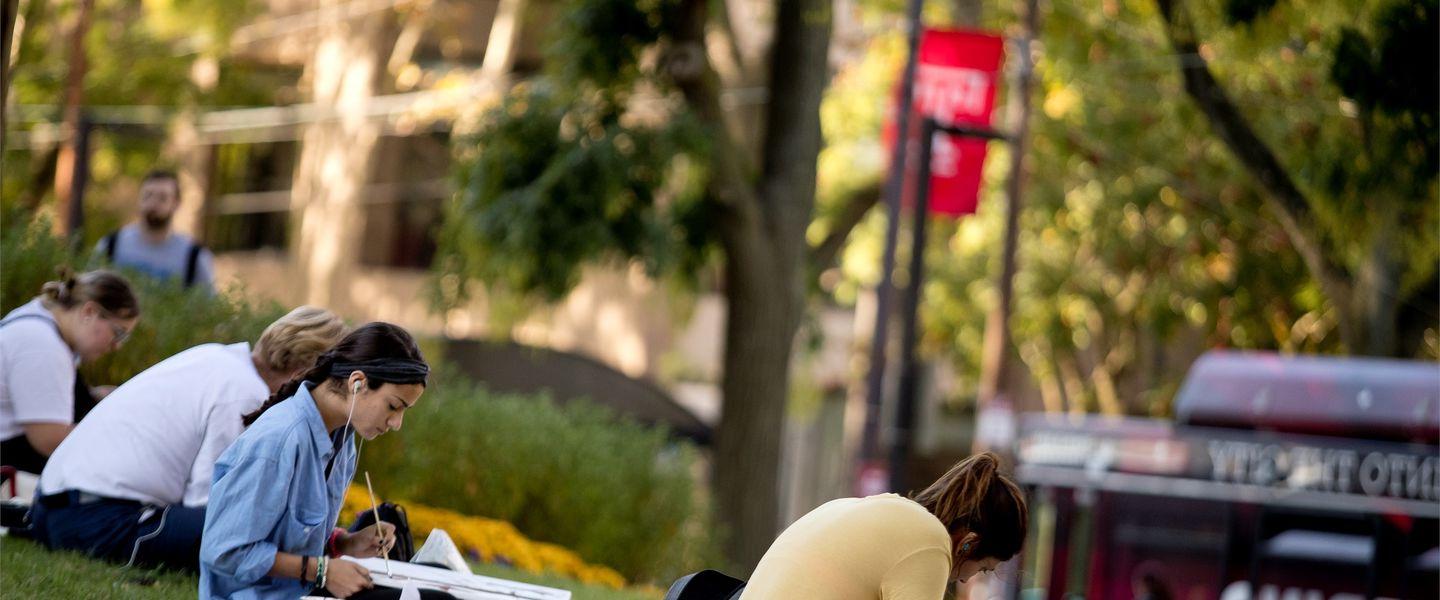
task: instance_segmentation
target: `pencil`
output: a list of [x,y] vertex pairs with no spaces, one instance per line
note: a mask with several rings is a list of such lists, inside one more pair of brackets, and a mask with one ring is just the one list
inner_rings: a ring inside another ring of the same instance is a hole
[[[372,513],[375,519],[375,525],[377,529],[377,536],[381,530],[379,526],[380,520],[377,503],[376,503],[370,476],[366,470],[365,475],[367,485],[367,489],[372,506]],[[385,549],[382,542],[382,556],[384,560],[387,576],[393,576],[388,560],[388,549]]]

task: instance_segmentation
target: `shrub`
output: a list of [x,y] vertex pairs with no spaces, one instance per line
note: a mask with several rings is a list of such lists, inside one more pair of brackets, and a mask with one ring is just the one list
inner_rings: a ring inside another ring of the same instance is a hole
[[708,512],[696,491],[694,474],[697,455],[693,446],[671,440],[665,431],[621,419],[608,409],[587,403],[557,404],[545,396],[497,395],[473,384],[451,380],[425,393],[421,406],[407,416],[403,430],[377,439],[362,455],[363,468],[377,475],[385,496],[408,499],[441,508],[508,521],[528,536],[572,549],[587,561],[615,568],[632,581],[663,581],[713,560]]
[[50,221],[45,218],[33,218],[27,211],[7,206],[0,216],[0,225],[4,225],[0,236],[0,297],[0,311],[7,312],[27,302],[39,293],[44,282],[56,279],[59,269],[65,266],[81,268],[83,263],[64,240],[50,234]]
[[[92,385],[118,384],[161,360],[192,346],[209,342],[255,341],[264,327],[284,313],[283,309],[274,302],[253,306],[243,301],[238,290],[213,295],[202,289],[185,289],[173,282],[157,281],[140,274],[121,270],[131,283],[138,297],[142,314],[132,335],[122,348],[83,368],[87,379]],[[51,234],[48,220],[42,218],[28,219],[23,211],[8,208],[3,215],[3,232],[0,236],[0,310],[6,312],[30,300],[38,294],[43,283],[57,278],[59,267],[66,266],[79,270],[91,267],[90,244],[73,250],[66,241]]]

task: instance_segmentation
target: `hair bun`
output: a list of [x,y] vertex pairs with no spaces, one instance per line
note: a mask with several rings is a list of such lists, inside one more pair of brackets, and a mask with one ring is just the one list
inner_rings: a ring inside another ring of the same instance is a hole
[[50,300],[62,306],[66,306],[70,305],[76,283],[75,279],[73,277],[55,281],[46,282],[41,289],[41,293]]

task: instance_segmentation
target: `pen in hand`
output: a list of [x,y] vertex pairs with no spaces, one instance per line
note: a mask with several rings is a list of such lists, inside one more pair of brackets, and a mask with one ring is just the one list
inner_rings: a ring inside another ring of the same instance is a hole
[[380,540],[380,547],[386,570],[387,576],[393,576],[388,560],[388,550],[384,544],[383,531],[380,525],[380,516],[378,512],[378,506],[376,502],[370,477],[367,470],[365,476],[367,484],[367,489],[372,505],[372,514],[374,515],[377,534]]

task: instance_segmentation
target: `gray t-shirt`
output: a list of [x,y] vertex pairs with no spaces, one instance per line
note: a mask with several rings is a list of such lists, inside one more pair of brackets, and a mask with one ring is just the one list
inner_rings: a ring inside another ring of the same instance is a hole
[[[196,243],[188,236],[174,232],[161,243],[155,244],[146,239],[138,223],[132,223],[123,227],[116,233],[115,250],[112,263],[120,267],[134,269],[158,279],[184,280],[191,246]],[[194,285],[213,291],[213,256],[208,249],[201,248],[196,263]],[[107,253],[106,240],[102,239],[95,248],[96,256],[103,259]]]

